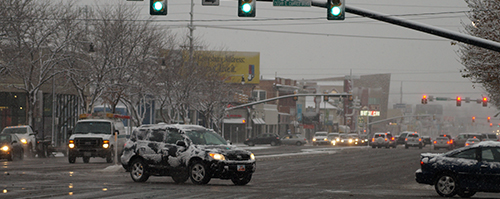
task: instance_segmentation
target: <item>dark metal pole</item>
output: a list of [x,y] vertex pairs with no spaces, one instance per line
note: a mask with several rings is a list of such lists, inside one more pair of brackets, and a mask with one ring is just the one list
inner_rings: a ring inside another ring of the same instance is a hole
[[[460,33],[455,32],[445,29],[421,23],[409,21],[404,19],[392,16],[385,14],[354,7],[346,6],[345,11],[349,13],[366,17],[385,22],[400,26],[419,31],[438,36],[454,40],[468,44],[484,48],[498,52],[500,52],[500,43],[493,41]],[[312,6],[327,8],[327,2],[312,1]]]

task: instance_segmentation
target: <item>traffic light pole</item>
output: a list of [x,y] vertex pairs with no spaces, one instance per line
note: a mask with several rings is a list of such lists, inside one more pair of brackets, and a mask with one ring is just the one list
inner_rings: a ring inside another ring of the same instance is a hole
[[335,94],[297,94],[287,95],[271,98],[254,102],[243,104],[236,106],[230,107],[225,109],[225,111],[233,110],[234,109],[243,108],[245,107],[263,103],[280,99],[289,98],[291,98],[295,96],[321,96],[319,97],[323,96],[336,97],[347,98],[350,96],[352,96],[352,94],[346,93],[339,93]]

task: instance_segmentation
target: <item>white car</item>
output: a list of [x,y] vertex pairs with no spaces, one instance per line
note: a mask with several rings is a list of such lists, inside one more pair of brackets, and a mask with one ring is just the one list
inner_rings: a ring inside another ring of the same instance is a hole
[[314,135],[314,136],[312,140],[313,146],[325,144],[327,145],[331,144],[327,137],[328,132],[316,132]]
[[0,134],[13,134],[17,135],[21,142],[24,150],[27,155],[34,157],[36,153],[36,139],[35,134],[36,134],[29,125],[21,125],[19,126],[8,126],[4,128]]
[[411,133],[413,134],[408,134],[406,138],[405,139],[405,148],[408,149],[410,147],[419,147],[419,149],[422,149],[424,144],[423,145],[422,138],[418,133]]

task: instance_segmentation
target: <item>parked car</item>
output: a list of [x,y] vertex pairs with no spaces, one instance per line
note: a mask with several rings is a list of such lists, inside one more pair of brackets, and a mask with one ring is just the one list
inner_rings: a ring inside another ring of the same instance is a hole
[[322,145],[327,145],[331,144],[327,137],[328,132],[322,131],[318,132],[316,132],[313,137],[312,142],[313,142],[313,146]]
[[467,146],[479,143],[480,142],[482,141],[477,138],[470,138],[468,139],[467,140],[465,144],[465,146]]
[[419,147],[419,149],[422,149],[424,144],[423,145],[422,137],[417,133],[411,133],[413,134],[408,134],[407,138],[405,140],[405,148],[408,149],[410,147]]
[[28,156],[35,157],[36,153],[36,134],[29,125],[20,125],[18,126],[8,126],[4,128],[0,134],[15,134],[20,140],[19,144],[20,143],[23,147],[24,153],[25,151]]
[[396,140],[397,144],[402,145],[406,144],[405,143],[405,140],[408,134],[414,133],[415,132],[403,131],[405,132],[400,133]]
[[23,145],[21,141],[16,134],[0,134],[0,159],[6,159],[9,161],[13,161],[15,157],[21,160],[24,158],[24,152]]
[[126,143],[124,147],[124,151],[121,157],[121,164],[130,175],[135,182],[146,182],[150,176],[171,176],[175,183],[183,183],[190,178],[193,183],[199,185],[208,183],[212,178],[229,179],[236,185],[245,185],[249,183],[256,168],[255,155],[250,152],[229,144],[220,136],[212,130],[196,125],[177,125],[158,124],[154,125],[144,125],[134,130],[130,138]]
[[471,197],[477,192],[500,192],[500,178],[498,177],[500,173],[500,142],[486,141],[478,144],[456,149],[443,154],[422,153],[420,162],[421,168],[415,171],[416,181],[419,183],[433,185],[436,191],[440,196],[447,197],[452,197],[457,194],[462,197]]
[[447,137],[437,137],[433,142],[433,144],[434,150],[438,150],[442,148],[445,148],[449,150],[453,149],[453,144],[451,140]]
[[393,134],[380,132],[374,134],[370,143],[370,144],[372,147],[373,148],[379,148],[384,147],[388,148],[392,147],[396,148],[397,143],[396,142],[396,141],[392,135]]
[[329,133],[327,136],[328,141],[330,141],[331,145],[335,146],[336,145],[340,142],[340,134],[338,133]]
[[252,138],[249,138],[244,141],[244,145],[245,144],[249,146],[253,146],[257,144],[269,144],[272,146],[276,146],[281,144],[281,142],[279,136],[276,134],[264,133]]
[[295,135],[286,135],[281,138],[280,139],[281,144],[286,145],[294,145],[301,146],[307,144],[307,139],[303,136],[299,134]]
[[461,147],[465,146],[466,141],[470,138],[477,138],[481,140],[482,140],[482,135],[478,133],[460,133],[454,140],[455,146],[457,147]]

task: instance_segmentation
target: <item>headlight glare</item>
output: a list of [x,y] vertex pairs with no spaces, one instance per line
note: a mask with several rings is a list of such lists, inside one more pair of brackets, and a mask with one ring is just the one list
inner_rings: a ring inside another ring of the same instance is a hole
[[316,138],[313,138],[312,141],[316,141]]
[[105,143],[104,145],[103,143],[103,148],[109,148],[109,144]]
[[252,152],[250,156],[251,160],[255,160],[255,156]]
[[212,153],[208,154],[211,155],[209,156],[216,160],[225,160],[225,159],[224,155],[216,153]]
[[27,140],[25,139],[21,139],[20,141],[22,142],[20,143],[27,144]]
[[72,149],[75,147],[74,143],[71,143],[67,146]]
[[9,147],[8,146],[4,146],[0,149],[4,151],[9,151]]

